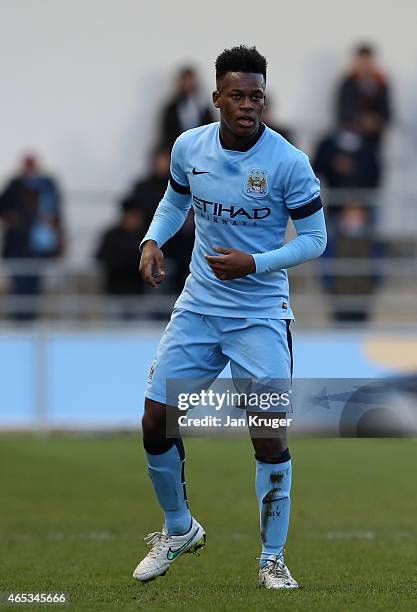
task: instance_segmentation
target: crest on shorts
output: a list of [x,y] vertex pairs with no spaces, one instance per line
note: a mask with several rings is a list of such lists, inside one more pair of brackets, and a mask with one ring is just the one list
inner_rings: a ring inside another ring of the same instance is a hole
[[267,174],[266,170],[257,168],[252,168],[249,172],[246,179],[245,184],[245,194],[256,197],[262,197],[268,194],[268,187]]

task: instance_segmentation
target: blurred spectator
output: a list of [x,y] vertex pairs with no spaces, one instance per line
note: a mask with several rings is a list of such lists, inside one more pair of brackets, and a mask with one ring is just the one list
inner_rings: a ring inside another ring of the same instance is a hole
[[27,309],[15,310],[11,317],[21,321],[33,320],[37,315],[36,298],[42,291],[41,260],[59,257],[62,253],[64,245],[60,194],[56,181],[41,170],[39,160],[33,155],[27,155],[23,158],[18,175],[12,178],[0,196],[0,217],[4,225],[3,257],[7,259],[37,260],[37,270],[12,274],[10,280],[10,292],[13,296],[33,298]]
[[170,168],[170,152],[166,147],[162,146],[155,149],[151,162],[151,170],[148,176],[136,182],[131,192],[127,198],[135,206],[140,210],[143,216],[143,223],[146,231],[150,224],[157,206],[164,194],[168,183]]
[[104,273],[104,291],[110,295],[121,296],[138,295],[143,293],[144,286],[139,274],[139,262],[140,258],[139,245],[139,239],[145,232],[142,212],[131,201],[126,200],[121,203],[120,218],[117,224],[107,229],[100,238],[98,247],[95,256],[97,260],[101,265]]
[[276,132],[280,134],[289,142],[295,146],[295,141],[293,133],[291,129],[284,125],[275,122],[273,115],[273,105],[270,96],[268,96],[265,103],[265,107],[262,118],[263,123]]
[[162,133],[159,140],[171,149],[177,137],[183,132],[189,129],[210,123],[214,121],[213,114],[211,110],[200,93],[197,77],[194,69],[190,67],[184,67],[179,72],[176,90],[174,96],[163,110],[162,116],[161,127]]
[[381,172],[379,158],[374,148],[357,128],[356,129],[354,123],[344,122],[341,127],[326,136],[319,142],[313,162],[314,169],[325,182],[326,186],[330,189],[347,189],[351,188],[372,189],[379,186]]
[[[371,190],[376,188],[380,185],[381,170],[379,156],[375,148],[363,135],[353,123],[345,122],[342,126],[326,136],[320,141],[313,159],[313,166],[316,173],[329,190],[327,201],[327,214],[330,225],[330,229],[340,209],[340,197],[344,202],[346,198],[346,190]],[[367,194],[368,204],[371,204],[372,192]],[[358,194],[352,193],[354,199]],[[344,193],[338,191],[344,189]]]
[[[152,158],[152,168],[149,176],[136,183],[127,198],[130,205],[140,211],[143,216],[143,229],[142,234],[137,236],[140,241],[150,224],[156,209],[165,192],[168,183],[170,163],[170,152],[164,147],[158,147],[155,151]],[[189,264],[194,243],[194,218],[192,208],[183,226],[178,233],[167,242],[163,249],[164,255],[174,262],[174,270],[171,278],[173,291],[180,294],[189,271]]]
[[[339,322],[364,322],[368,320],[371,312],[371,299],[379,283],[379,277],[376,270],[375,260],[381,255],[381,248],[369,227],[368,210],[358,202],[352,201],[343,206],[337,221],[336,232],[329,238],[323,261],[324,266],[331,260],[342,263],[346,260],[359,259],[358,270],[355,270],[355,265],[353,261],[346,262],[345,270],[350,274],[326,273],[323,277],[324,285],[329,295],[337,298],[331,303],[333,318]],[[351,303],[346,302],[343,306],[343,298],[354,299]]]
[[374,49],[369,45],[360,45],[355,51],[350,71],[343,79],[338,88],[336,102],[337,123],[343,124],[347,122],[359,124],[365,136],[375,143],[379,142],[384,130],[391,119],[392,114],[389,96],[389,85],[385,75],[376,62]]

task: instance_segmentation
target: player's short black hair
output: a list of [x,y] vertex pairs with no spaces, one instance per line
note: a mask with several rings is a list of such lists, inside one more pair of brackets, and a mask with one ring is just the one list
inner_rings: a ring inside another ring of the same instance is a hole
[[259,53],[255,46],[251,47],[240,45],[229,49],[225,49],[217,58],[215,63],[216,73],[216,80],[220,80],[227,72],[238,72],[262,74],[266,81],[266,72],[267,62],[266,58]]

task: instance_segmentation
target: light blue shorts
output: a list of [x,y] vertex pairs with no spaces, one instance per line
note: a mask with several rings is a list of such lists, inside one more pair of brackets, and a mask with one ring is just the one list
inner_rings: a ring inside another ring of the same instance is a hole
[[236,318],[204,315],[181,309],[175,309],[162,337],[150,369],[145,397],[163,403],[167,403],[167,379],[185,379],[187,384],[192,380],[213,380],[217,378],[229,362],[233,381],[240,379],[261,381],[275,379],[286,382],[287,391],[291,383],[293,359],[290,326],[290,320],[282,319],[248,318]]

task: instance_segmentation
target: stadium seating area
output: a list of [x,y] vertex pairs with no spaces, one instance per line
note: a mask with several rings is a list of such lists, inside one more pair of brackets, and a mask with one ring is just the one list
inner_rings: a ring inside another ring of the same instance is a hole
[[[177,73],[176,89],[171,99],[161,106],[160,120],[155,132],[149,174],[137,177],[137,182],[120,192],[90,190],[76,191],[68,185],[58,186],[53,177],[45,175],[35,156],[26,155],[19,171],[0,191],[0,211],[3,264],[0,270],[0,325],[38,321],[70,321],[77,324],[113,324],[144,320],[166,320],[186,276],[192,242],[193,220],[191,215],[185,232],[166,249],[168,278],[157,293],[140,284],[138,272],[139,258],[138,244],[164,191],[168,175],[169,152],[176,137],[184,130],[216,119],[210,108],[203,103],[198,78],[193,67],[185,66]],[[417,316],[417,289],[415,285],[417,242],[416,208],[417,190],[410,182],[416,157],[413,135],[396,123],[389,96],[391,85],[379,66],[372,47],[360,44],[354,51],[349,71],[333,84],[334,114],[328,121],[328,133],[313,129],[311,125],[282,125],[274,119],[272,104],[268,106],[264,121],[309,154],[314,168],[321,181],[328,226],[329,242],[324,256],[318,261],[290,270],[293,303],[299,323],[307,327],[371,323],[413,323]],[[38,206],[38,211],[32,221],[24,249],[14,233],[16,210]],[[129,254],[123,246],[127,240],[130,248]],[[371,95],[366,88],[372,80]],[[361,94],[361,78],[366,83]]]
[[[332,321],[332,309],[336,300],[347,311],[354,304],[369,303],[370,322],[390,324],[415,322],[417,315],[416,259],[417,249],[417,227],[415,221],[415,212],[417,204],[417,191],[410,188],[408,169],[404,164],[407,140],[406,135],[394,131],[389,137],[386,153],[386,169],[383,186],[377,192],[375,235],[383,248],[374,259],[358,258],[354,248],[348,258],[326,258],[290,271],[293,303],[299,324],[309,327],[323,326]],[[4,260],[0,272],[0,324],[8,324],[12,310],[32,309],[32,302],[36,301],[40,319],[44,320],[69,321],[80,324],[96,322],[115,324],[120,320],[167,319],[176,297],[175,284],[169,280],[174,275],[176,262],[167,260],[167,270],[172,273],[156,295],[152,290],[144,288],[143,294],[136,296],[110,296],[103,293],[102,271],[93,257],[99,235],[115,221],[119,194],[80,193],[64,192],[67,249],[63,258],[39,262],[44,280],[44,290],[41,297],[13,297],[8,294],[8,280],[12,269],[23,274],[37,265],[37,261]],[[360,273],[377,278],[371,297],[352,290],[352,281]],[[322,280],[326,273],[341,277],[341,289],[336,296],[328,294]],[[324,189],[324,201],[328,202],[330,196]]]

